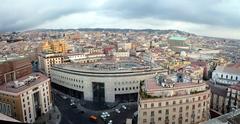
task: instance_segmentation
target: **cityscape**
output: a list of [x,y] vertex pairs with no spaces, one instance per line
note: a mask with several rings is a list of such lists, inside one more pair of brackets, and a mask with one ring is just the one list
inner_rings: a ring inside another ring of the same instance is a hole
[[[10,0],[5,0],[0,7],[0,16],[5,16],[5,12],[9,10],[10,15],[0,21],[0,124],[79,124],[240,124],[240,27],[239,19],[228,12],[235,12],[235,8],[240,6],[240,1],[231,1],[211,2],[213,8],[205,2],[185,0],[180,3],[175,0],[159,0],[155,2],[145,1],[116,1],[106,0],[80,1],[74,0],[67,2],[63,0],[50,2],[45,0],[40,2],[25,0],[20,4],[14,3]],[[12,5],[13,12],[6,7]],[[199,14],[197,19],[192,13]],[[204,10],[201,5],[206,5]],[[211,16],[216,13],[216,17]]]

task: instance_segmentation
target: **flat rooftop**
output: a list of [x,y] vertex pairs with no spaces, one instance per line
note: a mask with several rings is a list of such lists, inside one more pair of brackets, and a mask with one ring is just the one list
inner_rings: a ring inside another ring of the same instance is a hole
[[21,59],[26,58],[25,56],[17,55],[14,55],[10,56],[1,56],[0,59],[0,64],[8,61],[17,60]]
[[162,80],[163,78],[157,78],[158,76],[154,78],[147,79],[145,82],[145,85],[142,85],[141,88],[140,92],[142,100],[143,99],[160,98],[164,97],[168,98],[178,96],[182,96],[189,95],[197,93],[200,93],[209,90],[209,88],[205,82],[201,81],[198,82],[197,80],[186,80],[182,82],[178,82],[175,80],[174,79],[175,77],[171,75],[166,75],[167,78],[164,78],[164,81]]
[[196,86],[198,86],[202,84],[205,85],[205,83],[189,82],[178,82],[174,83],[174,87],[170,88],[164,87],[157,83],[157,80],[155,78],[151,78],[151,79],[146,80],[145,88],[147,92],[151,92],[165,90],[177,89],[180,88],[178,89],[184,88]]
[[29,76],[36,76],[40,77],[36,79],[37,80],[32,81],[29,83],[22,86],[16,88],[12,86],[14,86],[14,81],[8,82],[9,83],[5,83],[1,85],[0,86],[0,92],[2,91],[12,93],[18,93],[34,86],[44,81],[49,80],[49,78],[44,75],[40,73],[33,73],[29,75],[27,75],[25,76],[16,80],[16,81],[21,82],[29,78]]
[[119,60],[113,59],[104,59],[99,61],[99,62],[83,64],[79,63],[60,64],[54,66],[67,69],[76,70],[97,71],[101,72],[102,71],[116,71],[133,70],[138,70],[150,68],[150,64],[144,64],[144,63],[140,61],[135,58],[129,57],[125,57],[127,58],[117,59]]

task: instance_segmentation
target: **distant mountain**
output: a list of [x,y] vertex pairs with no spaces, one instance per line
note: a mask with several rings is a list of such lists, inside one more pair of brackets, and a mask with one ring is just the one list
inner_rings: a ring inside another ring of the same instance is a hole
[[178,30],[166,30],[150,29],[125,29],[109,28],[81,28],[77,29],[40,29],[25,31],[27,32],[31,31],[48,32],[50,31],[57,32],[74,31],[78,31],[93,32],[146,32],[150,33],[165,34],[169,34],[185,36],[196,36],[198,35],[194,34]]

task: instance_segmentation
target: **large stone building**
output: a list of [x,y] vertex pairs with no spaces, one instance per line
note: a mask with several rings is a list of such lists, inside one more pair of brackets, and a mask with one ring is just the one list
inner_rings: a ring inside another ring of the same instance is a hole
[[171,36],[170,38],[169,36],[168,42],[171,49],[176,52],[187,51],[191,48],[190,47],[187,43],[186,44],[187,38],[178,36]]
[[84,64],[76,63],[60,64],[53,66],[50,72],[51,74],[51,80],[54,87],[66,93],[79,98],[89,101],[115,102],[133,101],[137,101],[138,94],[140,82],[142,82],[146,79],[150,78],[156,75],[156,73],[164,71],[158,67],[153,67],[151,70],[149,65],[145,65],[139,61],[135,58],[124,58],[115,60],[113,59],[106,58],[97,62],[91,63],[82,63]]
[[60,40],[53,40],[51,41],[45,41],[41,44],[40,48],[41,52],[46,53],[67,53],[69,49],[69,47],[67,43],[64,42],[66,41]]
[[9,61],[7,57],[6,60],[0,63],[0,84],[6,83],[7,82],[12,81],[21,77],[29,74],[32,73],[32,67],[31,63],[29,59],[25,57],[21,58],[23,57],[18,57],[16,58],[11,58],[11,61],[10,59]]
[[33,123],[36,119],[38,117],[45,113],[46,113],[51,109],[52,105],[51,94],[50,79],[40,73],[32,73],[17,79],[18,80],[11,81],[0,85],[0,112],[11,117],[12,117],[25,123]]
[[211,99],[210,89],[206,83],[202,81],[198,82],[191,82],[187,79],[183,79],[182,81],[178,82],[177,76],[173,76],[167,75],[169,76],[158,76],[155,78],[151,78],[145,81],[145,83],[141,85],[140,94],[139,92],[138,123],[141,124],[197,124],[204,121],[209,120],[210,97]]

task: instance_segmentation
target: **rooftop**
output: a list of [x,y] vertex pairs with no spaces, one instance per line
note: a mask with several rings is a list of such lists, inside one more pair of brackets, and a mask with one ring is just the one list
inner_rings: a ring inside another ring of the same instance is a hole
[[25,56],[17,55],[12,55],[8,56],[1,56],[0,59],[0,63],[2,63],[8,61],[16,60],[26,58]]
[[117,71],[134,70],[138,70],[151,68],[149,64],[145,64],[135,58],[129,57],[125,57],[127,58],[122,58],[117,60],[113,58],[107,58],[103,59],[98,62],[86,64],[75,63],[63,64],[59,64],[54,66],[59,67],[67,69],[75,70],[80,71],[78,70],[93,71],[100,71],[98,72],[105,71]]
[[178,36],[172,36],[168,39],[171,40],[178,40],[182,41],[187,40],[187,38]]
[[158,78],[158,75],[156,78],[152,78],[145,81],[145,84],[141,86],[141,96],[143,99],[148,98],[158,98],[165,97],[180,96],[193,94],[198,93],[205,91],[209,89],[206,83],[202,81],[197,81],[189,79],[185,79],[185,81],[177,82],[177,79],[174,78],[178,78],[172,75],[166,75],[167,78],[162,80],[163,79]]
[[19,80],[8,82],[9,83],[5,83],[1,85],[0,86],[0,92],[1,92],[18,93],[23,91],[44,81],[49,80],[49,78],[48,78],[44,75],[40,73],[33,73],[29,75],[28,75],[18,79]]
[[240,75],[240,63],[236,63],[238,64],[229,64],[225,66],[217,66],[216,71],[228,73]]

